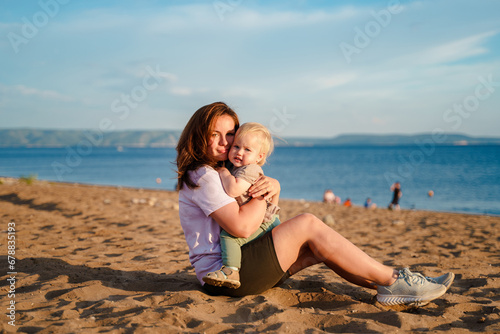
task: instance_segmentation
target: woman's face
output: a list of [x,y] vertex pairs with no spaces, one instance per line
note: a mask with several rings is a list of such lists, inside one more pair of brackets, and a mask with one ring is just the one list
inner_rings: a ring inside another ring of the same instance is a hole
[[233,142],[235,133],[235,123],[232,117],[228,115],[222,115],[216,120],[214,129],[211,136],[208,149],[210,154],[218,161],[224,161],[228,159],[228,153],[231,146]]

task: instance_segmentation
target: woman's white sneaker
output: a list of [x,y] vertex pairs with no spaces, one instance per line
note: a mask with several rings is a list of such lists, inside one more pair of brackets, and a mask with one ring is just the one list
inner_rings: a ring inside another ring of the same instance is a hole
[[447,273],[438,277],[426,277],[426,279],[433,283],[440,284],[444,285],[448,290],[454,280],[455,276],[452,272],[448,272],[450,273]]
[[386,305],[408,304],[418,306],[422,306],[443,295],[447,289],[444,285],[435,283],[422,275],[418,273],[413,273],[407,268],[400,270],[397,280],[391,286],[377,286],[377,299],[381,304]]

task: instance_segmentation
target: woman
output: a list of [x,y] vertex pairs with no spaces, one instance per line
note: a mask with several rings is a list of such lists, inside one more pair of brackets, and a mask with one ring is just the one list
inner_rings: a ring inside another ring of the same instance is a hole
[[[379,302],[389,305],[407,303],[423,305],[444,294],[453,281],[454,275],[449,273],[436,278],[428,278],[405,269],[397,271],[376,261],[311,214],[302,214],[282,223],[260,238],[242,247],[242,264],[240,272],[241,287],[237,289],[210,286],[202,281],[202,277],[209,272],[220,270],[222,266],[219,241],[219,234],[221,227],[235,237],[247,237],[257,230],[263,218],[266,206],[265,200],[280,195],[280,186],[277,180],[267,177],[262,178],[249,189],[253,199],[244,206],[239,207],[235,200],[225,193],[215,168],[227,160],[228,152],[239,124],[237,114],[223,102],[216,102],[198,109],[189,121],[181,135],[177,147],[177,159],[180,221],[189,247],[189,257],[200,282],[208,293],[238,296],[260,293],[278,284],[295,273],[314,264],[323,263],[345,279],[360,286],[377,289]],[[223,276],[227,271],[221,270]]]

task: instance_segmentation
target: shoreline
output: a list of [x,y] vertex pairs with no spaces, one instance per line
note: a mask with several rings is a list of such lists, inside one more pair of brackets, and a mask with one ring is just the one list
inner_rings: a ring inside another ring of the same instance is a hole
[[[188,251],[178,217],[177,192],[171,191],[39,181],[28,185],[13,179],[0,185],[0,214],[3,232],[13,223],[15,231],[15,262],[9,272],[15,272],[15,280],[10,282],[7,271],[0,274],[2,293],[0,303],[6,308],[14,301],[14,310],[5,310],[0,323],[3,330],[8,331],[22,329],[34,333],[99,332],[106,331],[124,333],[132,331],[145,332],[286,332],[290,333],[317,332],[412,332],[424,330],[455,333],[500,331],[500,278],[498,271],[500,264],[500,217],[414,210],[390,211],[384,208],[369,210],[362,207],[349,208],[299,200],[280,200],[282,221],[305,212],[314,214],[377,260],[396,268],[408,267],[427,276],[439,275],[447,271],[455,272],[456,278],[448,293],[424,307],[384,307],[376,301],[375,291],[351,285],[323,265],[316,265],[297,273],[280,286],[258,295],[239,298],[208,296],[202,291],[188,260]],[[16,327],[9,325],[8,312],[13,312]],[[13,289],[16,293],[10,298],[8,292]],[[4,263],[9,259],[5,255],[0,257]]]
[[[73,182],[69,182],[49,180],[34,178],[33,181],[37,182],[53,184],[58,184],[89,187],[106,187],[114,189],[121,189],[140,190],[164,192],[171,192],[176,193],[176,191],[167,189],[143,187],[137,187],[116,185]],[[475,216],[479,216],[500,217],[500,214],[468,212],[464,211],[443,211],[420,209],[414,209],[402,208],[401,211],[411,211],[435,213],[454,214],[458,214]],[[0,175],[0,187],[5,180],[7,184],[12,184],[18,182],[22,182],[22,177],[16,178],[17,177],[4,176]],[[280,198],[280,201],[292,202],[296,201],[300,202],[315,203],[323,204],[324,202],[305,199],[284,198]],[[352,207],[365,209],[363,205],[353,204]],[[385,207],[380,206],[375,209],[377,210],[389,210]],[[343,204],[333,204],[331,205],[341,207]],[[25,177],[29,179],[29,176]]]

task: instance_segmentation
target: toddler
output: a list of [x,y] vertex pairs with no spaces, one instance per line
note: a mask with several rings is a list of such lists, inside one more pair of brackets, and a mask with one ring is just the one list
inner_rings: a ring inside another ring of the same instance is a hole
[[[245,123],[236,132],[233,144],[227,157],[233,166],[230,171],[223,167],[218,170],[224,189],[229,196],[234,197],[240,206],[245,204],[252,199],[248,194],[248,190],[252,184],[264,174],[261,167],[266,161],[273,149],[273,141],[271,135],[266,127],[257,123]],[[237,238],[222,230],[220,234],[220,243],[223,266],[220,270],[209,273],[203,277],[203,282],[216,286],[223,286],[236,289],[240,286],[239,271],[241,264],[241,246],[261,236],[270,231],[279,224],[278,213],[280,209],[277,205],[278,198],[274,204],[272,200],[267,202],[267,209],[262,223],[257,231],[248,238]]]

